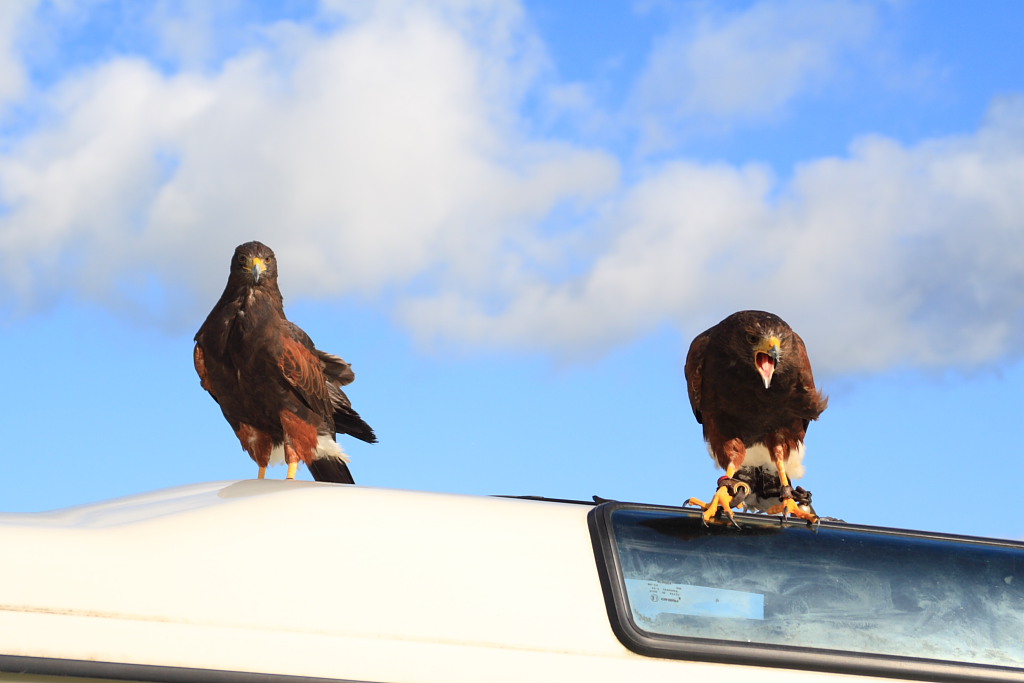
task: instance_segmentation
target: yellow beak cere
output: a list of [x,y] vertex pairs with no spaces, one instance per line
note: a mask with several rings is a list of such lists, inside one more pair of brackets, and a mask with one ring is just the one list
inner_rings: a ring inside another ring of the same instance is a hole
[[266,264],[262,258],[257,257],[253,258],[250,270],[255,280],[258,282],[263,272],[267,270]]

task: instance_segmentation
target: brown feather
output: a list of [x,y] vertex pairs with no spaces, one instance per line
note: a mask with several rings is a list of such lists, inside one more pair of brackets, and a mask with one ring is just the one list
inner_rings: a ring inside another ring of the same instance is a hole
[[310,469],[315,473],[345,472],[344,482],[351,483],[341,450],[333,443],[335,433],[346,433],[373,444],[377,439],[371,427],[356,413],[340,387],[355,379],[351,367],[340,358],[317,350],[308,335],[286,318],[277,279],[277,261],[272,249],[258,242],[248,242],[235,249],[225,290],[195,336],[194,363],[202,385],[216,400],[243,447],[258,464],[265,467],[273,449],[280,446],[289,462],[328,458],[339,461],[337,466]]
[[308,408],[321,417],[328,415],[332,412],[329,397],[329,388],[320,360],[303,345],[289,336],[283,336],[282,341],[282,350],[279,360],[279,367],[285,378],[294,390],[296,394]]
[[688,395],[693,412],[697,422],[703,424],[701,408],[702,401],[703,360],[710,337],[710,329],[696,337],[691,344],[686,359],[684,373],[687,380]]
[[[207,373],[205,365],[204,353],[202,347],[197,344],[194,348],[194,365],[198,375],[199,375],[202,388],[213,394],[210,390]],[[216,396],[212,397],[216,400]]]
[[[809,421],[817,419],[827,406],[827,398],[816,389],[804,342],[780,317],[761,311],[741,311],[730,316],[694,338],[687,355],[685,370],[689,398],[695,417],[704,427],[704,436],[717,463],[722,467],[743,465],[747,449],[757,444],[763,444],[770,450],[781,445],[787,459],[790,452],[803,442]],[[770,387],[766,388],[755,364],[756,348],[772,335],[780,340],[781,354],[776,364]]]

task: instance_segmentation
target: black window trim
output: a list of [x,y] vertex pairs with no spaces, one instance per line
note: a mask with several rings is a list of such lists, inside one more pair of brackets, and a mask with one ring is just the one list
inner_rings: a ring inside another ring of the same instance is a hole
[[[611,627],[618,639],[630,650],[645,656],[754,666],[928,681],[964,683],[968,681],[1024,682],[1024,670],[992,665],[972,664],[890,655],[878,655],[804,647],[746,643],[665,635],[653,635],[639,628],[633,619],[625,593],[624,576],[614,544],[611,515],[621,509],[660,512],[697,517],[699,511],[674,507],[610,501],[598,505],[588,513],[588,523],[599,576]],[[930,539],[1018,547],[1022,544],[988,539],[823,521],[820,526]],[[780,523],[763,515],[736,513],[739,524]]]
[[0,673],[45,676],[154,683],[374,683],[370,681],[357,681],[352,679],[311,677],[307,676],[182,667],[158,665],[0,654]]

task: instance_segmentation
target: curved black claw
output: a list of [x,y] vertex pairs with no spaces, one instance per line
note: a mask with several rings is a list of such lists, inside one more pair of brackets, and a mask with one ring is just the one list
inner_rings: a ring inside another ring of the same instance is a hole
[[780,514],[780,525],[785,525],[789,520],[791,514],[806,521],[809,527],[816,527],[820,522],[820,518],[816,513],[811,503],[812,496],[811,492],[799,486],[794,489],[789,485],[780,487],[779,491],[781,503],[768,510],[769,514]]
[[788,503],[794,499],[793,492],[793,488],[788,485],[780,486],[780,498],[782,506],[782,509],[780,513],[780,526],[785,526],[789,519],[789,510]]
[[[718,479],[714,497],[707,503],[695,498],[688,499],[683,503],[683,507],[694,505],[703,511],[701,518],[706,527],[712,520],[740,528],[733,515],[732,508],[742,505],[744,500],[751,491],[750,485],[745,482],[735,480],[727,476],[723,476]],[[729,519],[723,520],[723,515]]]
[[727,504],[719,508],[718,513],[720,517],[723,513],[728,519],[728,524],[737,529],[742,528],[736,520],[732,512],[732,508],[740,507],[747,496],[751,491],[750,485],[746,482],[731,478],[727,476],[723,476],[718,479],[717,484],[720,487],[725,487],[726,491],[729,496],[729,500]]
[[[730,508],[729,510],[724,506],[720,506],[715,514],[716,523],[720,523],[738,529],[742,528],[736,520]],[[702,516],[702,520],[705,527],[709,527],[708,520]]]

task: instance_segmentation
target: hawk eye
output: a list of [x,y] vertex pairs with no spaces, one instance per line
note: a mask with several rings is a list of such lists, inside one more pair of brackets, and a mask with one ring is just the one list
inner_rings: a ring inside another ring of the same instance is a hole
[[750,344],[754,344],[758,343],[759,339],[758,335],[752,333],[747,335],[747,340]]

